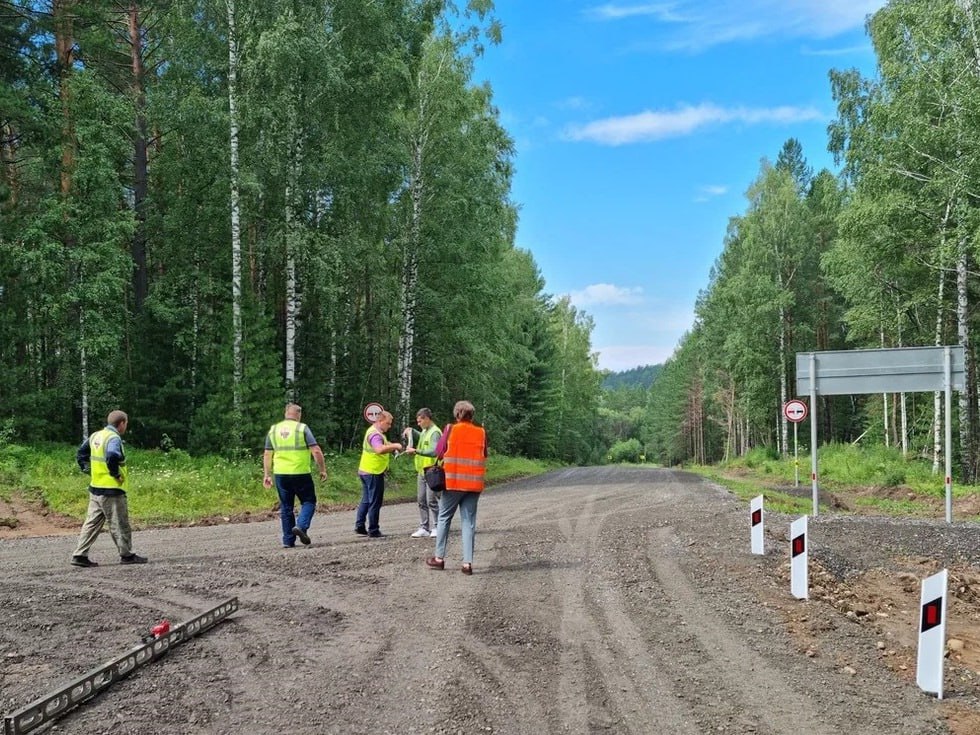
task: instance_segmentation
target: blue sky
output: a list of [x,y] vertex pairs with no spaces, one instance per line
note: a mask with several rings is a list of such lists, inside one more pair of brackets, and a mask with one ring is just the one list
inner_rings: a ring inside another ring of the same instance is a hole
[[694,320],[694,303],[722,249],[729,218],[746,212],[745,192],[758,175],[763,157],[773,162],[786,139],[797,138],[811,167],[836,169],[826,148],[828,123],[836,116],[827,72],[854,67],[873,76],[876,61],[864,28],[865,18],[883,5],[883,0],[687,0],[592,2],[585,0],[495,0],[496,14],[503,25],[503,44],[488,47],[476,67],[475,82],[490,82],[501,121],[516,142],[516,173],[511,197],[521,207],[517,246],[532,252],[552,295],[566,294],[594,319],[593,344],[601,368],[618,371],[666,361]]

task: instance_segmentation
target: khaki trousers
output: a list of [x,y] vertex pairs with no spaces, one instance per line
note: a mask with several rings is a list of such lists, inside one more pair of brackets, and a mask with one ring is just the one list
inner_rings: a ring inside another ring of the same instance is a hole
[[110,534],[121,557],[131,554],[131,530],[128,512],[127,496],[125,494],[114,496],[95,495],[90,493],[90,500],[86,518],[81,529],[78,545],[73,553],[74,556],[86,556],[107,522]]

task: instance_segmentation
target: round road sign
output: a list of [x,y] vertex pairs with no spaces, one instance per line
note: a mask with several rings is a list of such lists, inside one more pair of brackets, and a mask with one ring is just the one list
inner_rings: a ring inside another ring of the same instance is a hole
[[383,406],[381,404],[372,402],[366,405],[363,412],[363,415],[366,421],[373,423],[377,420],[383,410]]
[[808,407],[803,401],[794,399],[786,402],[783,407],[783,413],[786,419],[791,422],[796,423],[802,422],[807,418],[808,412]]

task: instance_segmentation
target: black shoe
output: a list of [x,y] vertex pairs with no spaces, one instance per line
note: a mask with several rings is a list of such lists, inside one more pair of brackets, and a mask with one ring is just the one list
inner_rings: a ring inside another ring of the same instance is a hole
[[120,559],[122,564],[140,564],[147,563],[148,559],[146,557],[140,556],[134,553],[132,553],[126,556],[122,556]]
[[297,526],[292,529],[292,533],[300,540],[302,544],[306,545],[310,545],[311,541],[309,536],[306,531],[301,528]]
[[361,535],[368,535],[366,528],[362,527],[355,527],[354,531],[355,531],[356,534]]
[[374,538],[378,538],[383,537],[386,535],[380,531],[375,531],[367,534],[369,537]]
[[97,562],[90,560],[88,556],[75,555],[72,558],[70,563],[75,566],[82,567],[95,567],[99,566]]

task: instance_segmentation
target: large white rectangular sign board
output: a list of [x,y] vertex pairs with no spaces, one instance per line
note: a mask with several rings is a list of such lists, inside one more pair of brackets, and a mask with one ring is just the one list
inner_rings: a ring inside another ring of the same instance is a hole
[[941,346],[837,351],[824,351],[816,353],[796,353],[796,381],[797,395],[809,395],[811,391],[810,360],[811,354],[816,354],[816,393],[820,395],[843,395],[877,393],[936,391],[944,390],[944,372],[945,350],[950,349],[952,389],[962,391],[965,384],[964,350],[962,346]]

